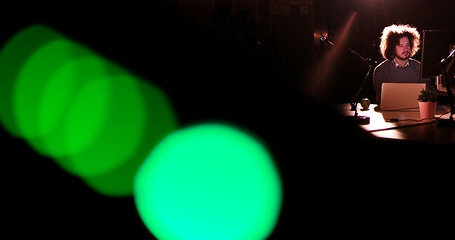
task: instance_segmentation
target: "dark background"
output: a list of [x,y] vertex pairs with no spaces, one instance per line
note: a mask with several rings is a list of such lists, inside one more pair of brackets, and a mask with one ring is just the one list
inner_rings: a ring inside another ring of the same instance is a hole
[[[182,127],[199,122],[224,121],[247,128],[264,141],[275,158],[283,180],[284,196],[282,215],[271,238],[282,238],[290,233],[296,238],[318,235],[327,237],[344,236],[360,238],[397,234],[422,236],[448,233],[450,224],[446,219],[452,215],[449,184],[452,155],[446,153],[450,146],[376,139],[339,115],[332,108],[330,104],[348,102],[361,83],[368,66],[347,50],[341,50],[327,79],[330,84],[314,99],[304,88],[312,83],[312,70],[331,48],[318,40],[321,35],[328,36],[336,45],[341,30],[353,12],[357,12],[344,43],[366,58],[381,61],[378,46],[382,28],[393,23],[408,23],[420,29],[455,29],[454,1],[373,0],[263,1],[206,0],[189,1],[163,0],[146,4],[122,3],[104,5],[80,2],[60,4],[8,6],[0,8],[0,46],[20,30],[33,24],[44,24],[89,47],[95,51],[130,70],[138,76],[161,87],[172,101]],[[135,209],[133,198],[113,198],[102,196],[88,188],[81,180],[64,172],[49,159],[36,154],[23,140],[13,138],[1,127],[2,152],[3,206],[7,223],[5,233],[26,237],[39,236],[57,238],[67,237],[149,239],[153,237],[143,225]],[[361,96],[375,98],[369,80]]]

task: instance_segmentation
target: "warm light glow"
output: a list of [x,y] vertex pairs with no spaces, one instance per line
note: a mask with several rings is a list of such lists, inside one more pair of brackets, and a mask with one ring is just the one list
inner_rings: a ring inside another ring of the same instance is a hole
[[348,35],[350,29],[357,15],[357,12],[353,12],[347,21],[340,33],[335,44],[326,55],[321,58],[310,74],[308,81],[304,87],[307,95],[317,100],[323,100],[326,95],[330,93],[326,90],[328,90],[330,85],[330,75],[335,64],[339,57],[341,50]]

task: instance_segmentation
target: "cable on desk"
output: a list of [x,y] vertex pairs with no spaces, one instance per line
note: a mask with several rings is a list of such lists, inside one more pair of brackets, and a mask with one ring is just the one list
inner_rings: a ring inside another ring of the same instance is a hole
[[436,118],[439,119],[443,116],[447,114],[451,113],[451,110],[447,111],[447,112],[442,114],[438,117]]
[[[429,118],[417,119],[405,119],[391,118],[387,121],[392,122],[396,122],[411,121],[420,122],[426,120],[430,120],[432,121],[427,123],[429,123],[434,122],[438,120],[443,116],[451,112],[450,110],[442,114],[438,117]],[[383,110],[383,112],[388,112],[388,111],[392,112],[395,111],[399,111],[415,109],[419,109],[419,107],[410,107],[408,108],[404,108],[389,110]],[[358,110],[362,111],[358,106],[357,109]],[[412,112],[411,110],[410,112]]]
[[443,116],[451,112],[449,111],[447,112],[442,114],[438,117],[429,118],[417,119],[404,119],[390,118],[389,121],[392,122],[407,121],[411,121],[420,122],[426,120],[433,120],[430,122],[435,122],[435,121],[440,119]]
[[420,122],[426,120],[431,120],[435,119],[436,121],[436,118],[432,118],[416,119],[401,119],[395,118],[391,118],[390,117],[389,122],[396,122],[411,121]]
[[[397,109],[385,110],[379,110],[382,112],[388,112],[397,111],[412,110],[417,110],[420,108],[418,107],[411,107],[407,108],[401,108]],[[413,112],[415,111],[410,111]]]

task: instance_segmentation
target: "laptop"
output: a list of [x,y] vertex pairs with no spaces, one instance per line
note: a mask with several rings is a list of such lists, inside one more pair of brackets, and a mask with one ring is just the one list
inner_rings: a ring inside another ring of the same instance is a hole
[[426,83],[382,83],[381,99],[380,110],[383,111],[392,110],[415,111],[419,111],[418,95],[422,89],[426,89]]

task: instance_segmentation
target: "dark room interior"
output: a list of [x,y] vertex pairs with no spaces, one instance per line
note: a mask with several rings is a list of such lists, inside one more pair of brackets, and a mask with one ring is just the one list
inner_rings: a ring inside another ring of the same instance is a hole
[[[17,136],[5,123],[13,106],[14,80],[3,77],[16,59],[4,57],[2,51],[16,34],[31,26],[43,26],[100,56],[141,80],[141,86],[156,86],[168,101],[175,116],[175,130],[206,123],[228,124],[243,129],[264,146],[271,155],[281,181],[282,201],[278,218],[267,239],[346,238],[440,238],[451,234],[453,209],[450,193],[452,187],[455,138],[455,128],[437,126],[436,121],[416,126],[398,126],[400,137],[387,137],[388,130],[369,130],[339,112],[337,106],[350,103],[361,86],[357,99],[369,98],[372,104],[377,103],[373,82],[373,73],[366,75],[370,66],[375,67],[384,60],[378,48],[383,28],[392,24],[408,24],[417,28],[421,36],[420,50],[411,58],[422,61],[423,30],[455,31],[455,0],[258,0],[155,0],[145,3],[121,2],[116,3],[70,2],[48,5],[35,3],[28,5],[2,3],[0,10],[0,89],[0,137],[2,144],[3,217],[6,221],[3,235],[18,238],[43,237],[47,239],[85,238],[90,239],[159,239],[146,225],[138,213],[133,195],[115,196],[100,193],[82,178],[63,169],[51,156],[38,153],[31,138]],[[451,99],[443,91],[439,103],[446,104]],[[143,150],[135,155],[145,158],[151,152]],[[150,113],[145,120],[145,126],[154,113]],[[122,145],[131,140],[125,138],[118,144]]]

